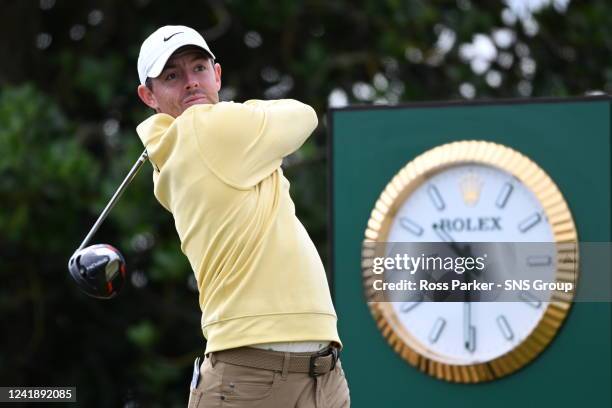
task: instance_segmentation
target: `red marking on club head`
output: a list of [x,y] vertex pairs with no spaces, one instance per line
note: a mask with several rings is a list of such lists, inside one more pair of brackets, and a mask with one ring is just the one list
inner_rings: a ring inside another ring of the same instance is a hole
[[102,244],[108,249],[109,249],[114,252],[119,252],[116,248],[111,245],[107,244]]
[[108,294],[112,294],[113,291],[112,282],[107,282],[107,290]]

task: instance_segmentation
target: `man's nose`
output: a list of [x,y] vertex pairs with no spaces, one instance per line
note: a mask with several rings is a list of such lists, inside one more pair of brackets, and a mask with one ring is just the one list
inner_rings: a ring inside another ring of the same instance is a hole
[[196,77],[190,74],[188,74],[186,80],[186,89],[198,88],[199,86],[199,84]]

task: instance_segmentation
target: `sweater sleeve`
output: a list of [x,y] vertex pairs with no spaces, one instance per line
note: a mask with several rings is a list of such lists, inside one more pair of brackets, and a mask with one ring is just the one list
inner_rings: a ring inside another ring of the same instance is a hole
[[310,106],[294,100],[276,100],[272,101],[250,100],[244,103],[221,102],[214,105],[198,105],[189,110],[190,115],[186,118],[192,125],[193,135],[197,140],[200,153],[206,163],[223,181],[236,188],[247,189],[257,184],[280,167],[283,158],[297,150],[305,141],[317,125],[317,115]]

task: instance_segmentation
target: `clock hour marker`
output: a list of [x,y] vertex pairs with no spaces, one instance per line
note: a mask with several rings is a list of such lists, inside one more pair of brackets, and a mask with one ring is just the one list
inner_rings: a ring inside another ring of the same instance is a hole
[[445,204],[436,186],[430,185],[428,188],[428,194],[434,205],[438,210],[442,210],[445,208]]
[[532,255],[534,256],[529,256],[527,259],[527,265],[530,266],[546,266],[551,265],[552,261],[552,257],[545,255]]
[[520,223],[518,227],[520,231],[520,232],[524,233],[540,222],[542,218],[540,214],[536,212],[525,219]]
[[400,311],[404,313],[408,313],[409,312],[413,309],[421,304],[423,300],[424,296],[421,294],[419,294],[410,296],[411,301],[404,301],[400,307]]
[[499,315],[496,320],[498,325],[498,326],[502,333],[504,337],[508,340],[512,340],[514,336],[511,328],[505,316],[503,315]]
[[400,220],[400,225],[405,229],[417,236],[421,236],[423,232],[423,228],[411,220],[405,217],[401,217]]
[[438,318],[434,324],[429,334],[429,340],[432,344],[436,342],[440,336],[440,335],[444,328],[446,323],[445,319],[441,318]]
[[537,298],[535,296],[528,292],[521,292],[518,296],[522,301],[526,303],[532,307],[536,309],[540,308],[542,302]]
[[404,302],[400,307],[401,312],[406,313],[410,312],[413,309],[421,304],[421,301],[416,301],[414,302]]
[[511,194],[513,190],[513,186],[509,183],[505,183],[502,188],[497,198],[495,203],[498,208],[503,209],[507,203],[508,199]]

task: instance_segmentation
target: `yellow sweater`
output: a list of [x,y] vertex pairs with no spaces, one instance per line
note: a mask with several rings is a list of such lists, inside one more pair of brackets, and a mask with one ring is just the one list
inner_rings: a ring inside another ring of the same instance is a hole
[[289,194],[289,184],[280,167],[283,158],[300,147],[317,125],[317,118],[313,108],[294,100],[259,101],[251,100],[242,104],[227,102],[192,106],[176,119],[166,114],[156,114],[139,124],[137,131],[156,170],[153,175],[155,196],[162,205],[173,214],[182,250],[189,260],[198,284],[203,332],[208,341],[206,352],[262,343],[319,340],[340,342],[336,326],[336,318],[323,265],[312,241],[296,216],[294,205]]

